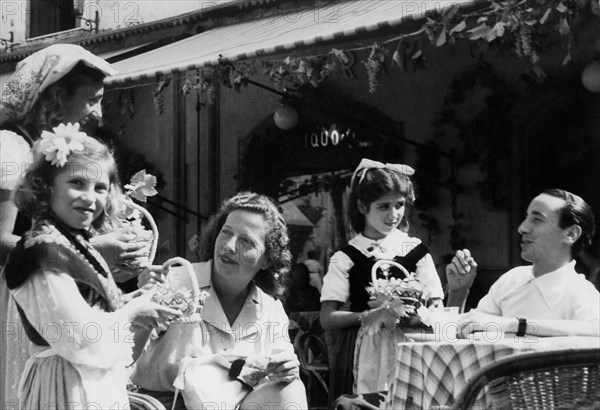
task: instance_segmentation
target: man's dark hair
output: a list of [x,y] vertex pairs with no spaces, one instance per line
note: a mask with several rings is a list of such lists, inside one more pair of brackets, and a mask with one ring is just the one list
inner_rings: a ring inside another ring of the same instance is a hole
[[575,256],[590,246],[595,232],[595,219],[594,214],[589,204],[580,197],[567,191],[560,189],[548,189],[541,193],[565,200],[565,205],[559,211],[559,226],[564,229],[574,225],[579,225],[581,229],[581,235],[578,240],[574,243],[571,249],[572,255]]

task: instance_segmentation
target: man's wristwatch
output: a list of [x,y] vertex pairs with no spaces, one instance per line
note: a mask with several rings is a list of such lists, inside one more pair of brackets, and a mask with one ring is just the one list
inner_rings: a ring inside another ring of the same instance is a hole
[[524,318],[517,317],[518,321],[518,325],[516,334],[518,337],[522,337],[525,336],[527,327],[527,320],[528,319]]

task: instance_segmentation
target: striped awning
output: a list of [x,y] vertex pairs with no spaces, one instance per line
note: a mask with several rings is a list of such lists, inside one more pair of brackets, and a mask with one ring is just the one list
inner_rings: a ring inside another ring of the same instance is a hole
[[231,62],[277,54],[288,51],[359,38],[369,35],[375,35],[410,22],[422,20],[431,12],[443,10],[454,5],[481,3],[489,3],[483,0],[422,1],[390,0],[355,0],[321,6],[321,7],[285,13],[279,10],[266,11],[264,18],[212,29],[114,64],[120,74],[106,79],[107,85],[148,80],[209,66],[214,66],[222,62]]
[[125,48],[117,49],[96,54],[100,57],[110,62],[111,59],[118,58],[127,53],[129,53],[147,46],[153,42],[144,42],[146,43],[139,44]]

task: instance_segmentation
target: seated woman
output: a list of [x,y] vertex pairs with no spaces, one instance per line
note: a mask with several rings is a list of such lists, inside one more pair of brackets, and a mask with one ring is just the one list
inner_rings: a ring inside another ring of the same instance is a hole
[[[291,257],[288,247],[288,233],[283,217],[274,203],[265,196],[252,193],[240,193],[224,202],[203,233],[201,255],[202,262],[193,264],[199,286],[209,292],[202,311],[202,336],[192,343],[188,340],[181,340],[181,351],[176,354],[199,357],[218,354],[233,363],[258,357],[264,358],[259,378],[248,368],[242,370],[240,374],[253,373],[254,380],[244,379],[253,386],[241,403],[241,408],[270,408],[277,402],[276,408],[307,408],[305,389],[299,378],[299,363],[287,335],[289,321],[279,300],[282,276],[289,268]],[[142,388],[142,392],[152,395],[164,403],[167,408],[171,408],[175,390],[172,385],[179,363],[174,363],[175,369],[160,369],[163,374],[155,376],[164,382],[158,387],[164,391],[157,392],[157,385],[148,382],[148,370],[143,368],[142,356],[132,377],[133,382]],[[140,276],[139,285],[144,286],[150,283],[164,280],[162,272],[150,270]],[[177,399],[176,408],[185,408],[183,400]],[[160,343],[161,337],[150,343]]]
[[297,263],[293,268],[289,275],[286,285],[286,289],[283,296],[283,301],[286,312],[317,311],[321,309],[320,294],[317,288],[311,285],[310,274],[308,267],[303,263]]

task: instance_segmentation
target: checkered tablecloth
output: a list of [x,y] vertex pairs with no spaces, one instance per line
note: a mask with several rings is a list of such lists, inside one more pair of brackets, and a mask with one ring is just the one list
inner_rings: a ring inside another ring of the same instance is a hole
[[547,350],[564,348],[595,347],[600,343],[599,338],[545,338],[540,340],[511,337],[494,342],[483,341],[456,340],[452,342],[403,343],[399,345],[396,368],[393,382],[385,402],[381,408],[392,409],[424,409],[443,408],[452,404],[454,399],[465,386],[470,378],[482,367],[503,357],[535,350]]

